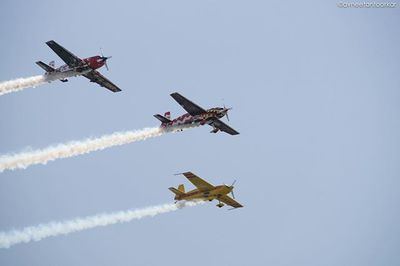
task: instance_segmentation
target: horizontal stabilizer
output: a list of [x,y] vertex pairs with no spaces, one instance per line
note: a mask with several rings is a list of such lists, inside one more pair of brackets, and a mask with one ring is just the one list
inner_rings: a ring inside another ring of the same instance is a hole
[[48,65],[41,61],[38,61],[35,63],[47,72],[54,72],[55,70],[55,68],[51,67],[53,66]]
[[154,115],[154,117],[161,121],[163,123],[168,123],[172,122],[171,120],[159,114],[155,114],[157,115]]

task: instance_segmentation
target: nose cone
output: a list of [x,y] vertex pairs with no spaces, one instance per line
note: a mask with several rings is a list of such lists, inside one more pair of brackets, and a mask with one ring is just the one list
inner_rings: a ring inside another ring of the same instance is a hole
[[107,61],[108,59],[112,58],[112,56],[106,57],[102,56],[101,58],[103,61]]
[[225,186],[228,191],[228,193],[232,191],[234,187],[235,186],[230,185],[232,186],[225,185]]

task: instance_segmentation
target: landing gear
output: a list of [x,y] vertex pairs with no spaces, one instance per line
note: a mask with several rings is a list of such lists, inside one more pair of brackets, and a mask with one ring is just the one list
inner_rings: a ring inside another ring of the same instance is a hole
[[216,206],[220,208],[224,206],[224,204],[220,202],[216,205]]
[[214,128],[211,132],[210,130],[210,133],[216,133],[220,130],[218,128]]

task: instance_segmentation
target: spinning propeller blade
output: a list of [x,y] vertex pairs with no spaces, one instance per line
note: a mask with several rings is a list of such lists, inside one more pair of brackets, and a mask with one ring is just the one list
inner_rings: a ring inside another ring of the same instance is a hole
[[235,196],[233,191],[234,185],[236,182],[236,180],[234,180],[230,187],[232,189],[231,192],[233,199],[235,199]]
[[100,51],[102,59],[104,60],[104,64],[108,72],[109,70],[109,68],[107,62],[108,59],[112,58],[112,56],[106,57],[103,55],[103,52],[101,47],[100,46]]
[[230,121],[228,113],[228,111],[232,109],[233,108],[226,108],[225,104],[223,104],[225,114],[228,121]]

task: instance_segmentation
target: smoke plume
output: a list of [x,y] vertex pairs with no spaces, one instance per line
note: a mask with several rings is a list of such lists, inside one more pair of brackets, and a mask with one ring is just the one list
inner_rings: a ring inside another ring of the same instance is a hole
[[203,201],[188,201],[184,202],[180,202],[177,204],[166,204],[133,210],[121,211],[107,214],[103,214],[59,222],[54,222],[26,227],[21,230],[14,230],[7,232],[0,232],[0,248],[8,248],[16,244],[23,243],[27,243],[33,241],[39,241],[48,237],[64,235],[97,227],[111,225],[119,223],[123,223],[147,217],[152,217],[161,214],[175,211],[184,207],[191,207],[203,203]]

